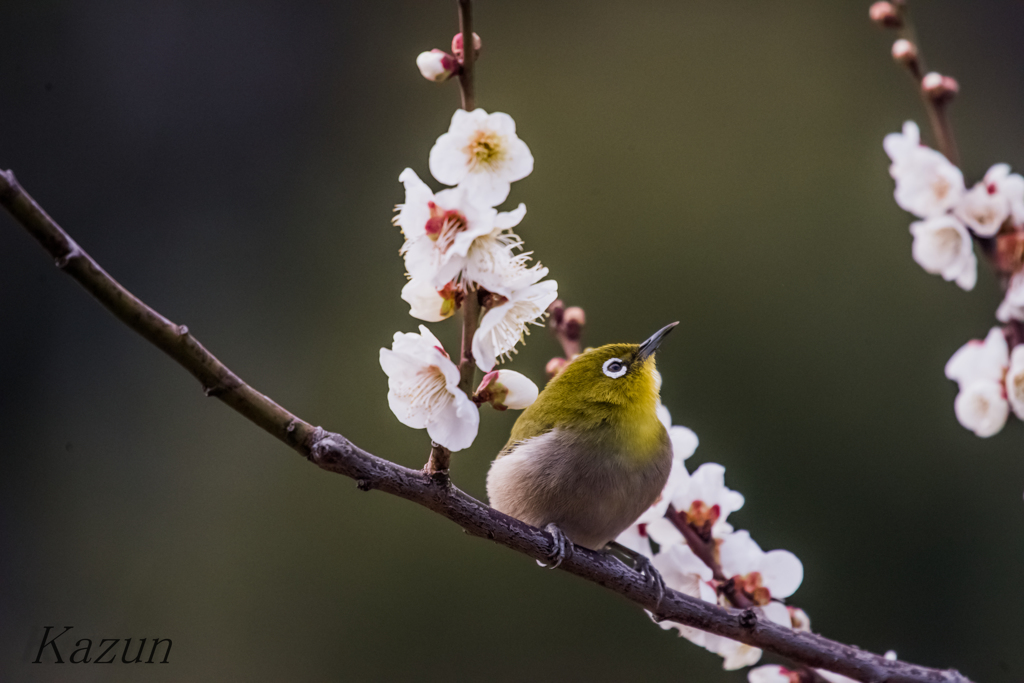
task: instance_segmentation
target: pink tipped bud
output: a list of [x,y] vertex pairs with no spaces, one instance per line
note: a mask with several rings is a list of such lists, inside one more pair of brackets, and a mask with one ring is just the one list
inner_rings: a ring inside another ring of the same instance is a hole
[[458,64],[453,56],[438,49],[434,49],[428,52],[423,52],[418,55],[416,62],[421,74],[425,79],[436,82],[446,81],[458,70]]
[[[455,35],[452,40],[452,52],[460,62],[463,60],[463,37],[461,32]],[[474,61],[478,58],[482,47],[482,41],[478,34],[473,32]]]
[[562,372],[569,363],[570,361],[564,358],[556,357],[548,361],[545,368],[545,371],[550,380],[552,379]]
[[472,399],[478,404],[489,403],[497,410],[516,409],[524,409],[530,405],[536,400],[539,393],[536,385],[522,374],[508,370],[498,370],[486,374]]
[[586,318],[584,310],[579,307],[571,307],[566,309],[563,315],[562,327],[567,338],[574,341],[579,340],[582,334],[582,330],[586,322]]
[[931,72],[924,76],[921,82],[922,91],[932,100],[941,103],[947,102],[953,98],[959,91],[959,87],[958,83],[954,78],[940,74],[935,72]]
[[900,64],[909,65],[917,61],[918,55],[918,51],[914,43],[906,39],[900,39],[895,41],[892,47],[892,55],[894,60]]
[[869,10],[869,16],[871,21],[884,28],[900,28],[903,24],[901,13],[891,2],[883,1],[873,3]]
[[563,300],[557,299],[549,305],[546,312],[549,314],[549,325],[556,329],[561,325],[565,310],[565,306]]

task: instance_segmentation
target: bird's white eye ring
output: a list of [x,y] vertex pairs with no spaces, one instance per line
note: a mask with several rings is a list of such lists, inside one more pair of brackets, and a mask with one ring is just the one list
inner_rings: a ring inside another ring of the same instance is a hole
[[616,358],[612,358],[604,362],[602,369],[605,375],[613,379],[622,377],[627,372],[628,368],[627,364],[620,359]]

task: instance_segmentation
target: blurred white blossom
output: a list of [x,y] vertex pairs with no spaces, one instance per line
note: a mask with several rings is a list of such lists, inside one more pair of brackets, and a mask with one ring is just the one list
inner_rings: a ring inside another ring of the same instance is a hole
[[1009,180],[1009,166],[1005,164],[997,164],[990,169],[983,180],[977,183],[962,198],[954,209],[954,213],[969,226],[978,235],[984,237],[994,236],[1011,214],[1009,196],[1003,189],[1015,189],[1016,183]]
[[463,450],[471,445],[477,434],[479,422],[478,408],[458,387],[460,377],[458,368],[450,359],[440,343],[426,327],[421,325],[419,333],[395,333],[392,349],[380,348],[380,365],[389,378],[388,400],[392,411],[402,424],[419,429],[426,429],[432,440],[452,451]]
[[972,239],[967,229],[956,217],[947,214],[912,223],[909,229],[913,236],[912,254],[914,259],[928,273],[941,275],[947,281],[953,280],[963,289],[968,291],[974,288],[977,278],[977,260],[973,250]]
[[917,125],[910,120],[904,124],[903,133],[893,133],[886,136],[883,146],[891,161],[890,174],[896,182],[894,195],[898,206],[922,219],[941,215],[952,209],[960,200],[965,190],[962,172],[937,151],[920,144],[920,134]]
[[541,324],[536,321],[543,316],[547,308],[557,297],[557,285],[555,281],[549,280],[532,284],[522,289],[512,292],[505,302],[492,308],[485,313],[472,340],[472,350],[477,366],[486,373],[492,370],[498,359],[509,356],[529,332],[529,324]]
[[1019,419],[1024,419],[1024,345],[1017,345],[1010,354],[1009,368],[1006,375],[1005,384],[1007,398],[1014,413]]
[[1009,413],[1009,407],[1002,383],[986,380],[981,380],[968,385],[961,389],[954,401],[954,412],[961,425],[975,433],[979,437],[986,438],[999,432],[1005,424]]
[[994,236],[1009,217],[1017,224],[1024,223],[1024,177],[1010,172],[1010,166],[1003,162],[992,166],[986,173],[982,181],[978,182],[963,198],[955,209],[955,213],[959,216],[980,236]]
[[511,182],[524,178],[532,171],[534,160],[527,145],[516,135],[515,123],[509,115],[502,113],[487,114],[482,108],[469,112],[459,109],[453,115],[449,131],[438,138],[430,153],[429,166],[432,174],[440,183],[462,186],[481,202],[489,206],[496,206],[508,197]]
[[1009,353],[1006,340],[1001,329],[993,327],[984,341],[972,340],[956,351],[947,363],[945,370],[946,377],[958,382],[959,392],[954,402],[954,411],[959,422],[980,437],[989,437],[999,432],[1005,424],[1010,410],[1003,381],[1009,362]]
[[1014,320],[1020,321],[1024,321],[1024,271],[1020,271],[1012,276],[1008,283],[1006,293],[996,312],[997,319],[1004,323],[1008,323]]

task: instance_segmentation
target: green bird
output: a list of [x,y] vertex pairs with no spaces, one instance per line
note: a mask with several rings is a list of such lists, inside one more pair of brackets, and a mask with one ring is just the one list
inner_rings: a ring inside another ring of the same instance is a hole
[[[666,484],[672,461],[672,449],[668,434],[657,415],[659,399],[654,354],[663,339],[678,323],[669,324],[641,344],[611,344],[582,353],[551,381],[515,423],[509,440],[492,464],[486,481],[490,504],[499,511],[550,532],[556,541],[550,566],[555,567],[572,552],[572,543],[594,550],[604,549],[657,499]],[[660,578],[644,557],[627,552],[638,563],[636,568],[660,585]]]

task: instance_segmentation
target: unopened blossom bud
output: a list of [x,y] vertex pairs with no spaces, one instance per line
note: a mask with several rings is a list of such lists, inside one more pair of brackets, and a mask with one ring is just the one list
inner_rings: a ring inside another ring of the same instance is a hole
[[579,307],[570,307],[565,310],[562,321],[563,328],[567,337],[572,340],[578,340],[582,334],[582,330],[586,322],[586,318],[584,310]]
[[545,367],[545,371],[550,380],[552,379],[562,372],[569,363],[570,361],[564,358],[556,357],[549,360]]
[[554,329],[561,325],[566,307],[563,301],[559,299],[557,299],[550,304],[547,310],[549,317],[549,323]]
[[421,74],[425,79],[436,82],[446,81],[458,70],[458,63],[453,56],[438,49],[434,49],[428,52],[423,52],[418,55],[416,62]]
[[[452,52],[459,61],[463,61],[463,37],[461,32],[454,35],[452,42]],[[473,35],[474,61],[478,58],[481,50],[482,44],[480,36],[474,32]]]
[[496,409],[504,411],[509,408],[516,409],[524,409],[530,405],[536,400],[539,393],[537,386],[530,380],[520,373],[508,370],[498,370],[486,374],[475,393],[473,398],[478,404],[489,403]]
[[450,282],[441,289],[437,289],[427,281],[414,278],[406,284],[401,293],[401,298],[410,304],[410,316],[429,322],[438,322],[447,318],[454,314],[461,302],[462,295],[454,283]]
[[916,62],[918,58],[918,50],[915,44],[906,39],[898,39],[893,43],[892,50],[892,57],[898,63],[908,66]]
[[949,76],[945,76],[936,72],[930,72],[924,76],[921,82],[921,86],[924,93],[933,101],[942,103],[950,101],[959,91],[959,86],[957,81],[953,78]]
[[891,2],[883,1],[873,3],[869,10],[869,16],[871,20],[879,26],[885,28],[900,28],[903,24],[901,13]]

